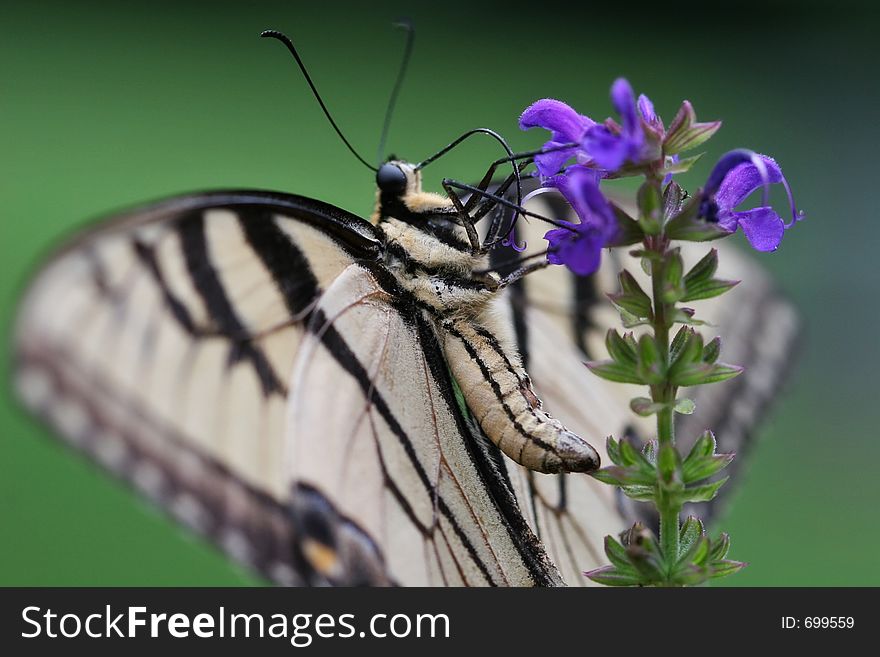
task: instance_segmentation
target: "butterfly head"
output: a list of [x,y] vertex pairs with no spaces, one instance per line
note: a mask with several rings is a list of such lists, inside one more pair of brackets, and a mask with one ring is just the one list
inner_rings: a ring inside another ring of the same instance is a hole
[[395,158],[391,158],[379,167],[376,174],[377,194],[377,204],[375,218],[379,221],[392,217],[418,227],[425,228],[427,219],[439,213],[447,213],[453,209],[451,201],[446,196],[422,191],[422,174],[417,165]]
[[421,177],[414,165],[401,160],[391,159],[380,166],[376,174],[376,182],[380,197],[380,200],[392,202],[396,200],[401,201],[409,194],[419,193],[421,189]]

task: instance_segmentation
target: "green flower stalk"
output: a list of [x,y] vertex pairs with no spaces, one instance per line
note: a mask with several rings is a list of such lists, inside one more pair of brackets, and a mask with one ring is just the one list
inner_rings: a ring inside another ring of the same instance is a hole
[[[686,388],[725,381],[740,374],[743,368],[718,361],[722,343],[718,336],[706,343],[698,329],[703,323],[685,303],[720,296],[739,283],[717,278],[718,256],[715,248],[687,269],[676,241],[710,241],[731,235],[741,227],[752,247],[762,251],[776,250],[786,230],[802,217],[795,208],[789,185],[773,159],[747,150],[735,150],[721,157],[701,190],[690,198],[671,177],[690,168],[699,156],[680,159],[681,152],[703,145],[719,128],[720,122],[698,123],[692,106],[686,100],[667,130],[645,95],[636,100],[629,83],[620,78],[612,87],[612,102],[622,120],[597,123],[557,100],[541,100],[528,107],[520,119],[521,128],[544,127],[553,135],[535,161],[544,187],[562,193],[580,220],[547,232],[549,263],[564,265],[579,275],[590,275],[598,268],[603,247],[632,247],[652,285],[646,292],[630,270],[619,273],[620,291],[610,296],[620,315],[625,332],[609,329],[605,340],[610,359],[586,364],[595,374],[609,381],[645,385],[648,395],[631,400],[631,410],[639,416],[656,418],[656,437],[640,445],[630,438],[608,438],[607,451],[612,464],[592,474],[596,479],[617,487],[634,500],[654,504],[659,520],[659,536],[638,522],[618,538],[607,536],[604,548],[610,564],[584,574],[595,582],[617,586],[646,585],[671,586],[694,585],[739,571],[746,564],[728,559],[729,536],[709,537],[702,522],[693,515],[681,521],[683,504],[711,501],[728,478],[715,479],[735,455],[717,453],[715,436],[708,430],[696,440],[689,453],[681,455],[676,444],[675,415],[694,413],[695,403],[681,392]],[[637,217],[632,217],[601,194],[602,179],[641,175],[645,179],[637,194]],[[782,183],[790,200],[792,219],[787,223],[769,206],[767,188],[774,183]],[[758,188],[764,188],[763,205],[743,212],[735,209]],[[563,168],[573,158],[577,163]]]

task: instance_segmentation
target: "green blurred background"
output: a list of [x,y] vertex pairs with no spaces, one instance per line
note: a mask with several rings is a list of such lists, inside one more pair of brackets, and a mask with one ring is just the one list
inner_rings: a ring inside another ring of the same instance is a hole
[[[723,118],[726,125],[711,143],[707,159],[681,180],[692,189],[701,184],[713,158],[732,147],[747,146],[777,157],[809,219],[788,233],[778,253],[759,256],[806,318],[806,344],[789,390],[764,428],[746,477],[717,526],[733,534],[733,556],[752,564],[729,585],[880,585],[878,503],[880,488],[875,375],[878,370],[876,218],[878,129],[877,23],[860,4],[754,3],[717,9],[671,0],[649,6],[581,1],[567,3],[264,2],[260,3],[6,3],[0,24],[0,313],[0,342],[5,345],[20,288],[46,249],[92,217],[145,200],[203,188],[252,186],[303,193],[367,215],[373,202],[372,177],[339,144],[281,44],[256,38],[264,27],[290,32],[338,121],[358,148],[371,158],[403,42],[389,23],[407,14],[417,25],[417,46],[391,133],[389,150],[407,158],[420,159],[468,128],[484,125],[501,130],[517,148],[536,147],[543,135],[518,133],[515,118],[530,101],[543,96],[560,97],[597,119],[609,114],[608,87],[615,76],[626,75],[669,120],[683,97],[692,101],[703,119]],[[259,582],[183,531],[81,458],[74,456],[14,406],[7,387],[8,349],[2,349],[0,408],[0,585],[233,585]],[[479,177],[498,146],[477,141],[451,155],[436,173],[467,180]]]

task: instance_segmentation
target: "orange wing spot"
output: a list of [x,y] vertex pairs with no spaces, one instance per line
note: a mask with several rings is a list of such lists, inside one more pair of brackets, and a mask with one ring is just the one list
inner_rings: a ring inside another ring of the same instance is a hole
[[303,543],[302,548],[304,555],[312,566],[323,575],[327,576],[332,573],[338,561],[338,553],[332,548],[316,541],[307,538]]

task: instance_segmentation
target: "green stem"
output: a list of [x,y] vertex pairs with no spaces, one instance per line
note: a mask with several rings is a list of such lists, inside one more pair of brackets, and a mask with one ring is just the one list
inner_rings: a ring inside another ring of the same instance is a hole
[[[660,544],[670,569],[678,558],[680,529],[679,522],[681,504],[676,495],[667,492],[677,477],[676,467],[673,463],[671,471],[668,466],[658,468],[658,486],[659,494],[657,503],[660,520]],[[654,307],[653,329],[655,341],[666,371],[670,361],[669,322],[668,317],[673,308],[662,301],[663,267],[655,267],[652,276],[652,287]],[[669,448],[675,449],[674,422],[674,405],[676,393],[676,388],[667,382],[651,387],[652,400],[666,405],[657,415],[658,454]],[[667,248],[666,240],[661,237],[654,244],[655,250],[661,255],[665,256]],[[663,459],[658,459],[658,463],[669,463]]]

